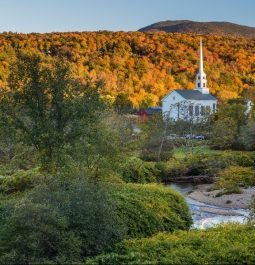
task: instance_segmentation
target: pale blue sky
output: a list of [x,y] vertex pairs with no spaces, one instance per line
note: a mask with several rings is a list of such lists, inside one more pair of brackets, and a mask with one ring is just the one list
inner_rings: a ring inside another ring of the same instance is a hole
[[168,20],[187,19],[201,21],[228,21],[255,27],[255,0],[0,0],[0,32],[4,31],[23,32],[41,32],[64,31],[83,31],[106,30],[114,30],[135,31],[140,28],[159,21]]

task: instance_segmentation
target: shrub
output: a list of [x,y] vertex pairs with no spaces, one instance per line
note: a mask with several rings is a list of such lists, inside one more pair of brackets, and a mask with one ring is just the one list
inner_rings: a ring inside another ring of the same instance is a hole
[[144,183],[157,182],[159,173],[159,170],[155,167],[155,163],[151,162],[144,162],[144,161],[140,159],[135,157],[130,157],[122,167],[122,173],[123,179],[127,182],[140,183]]
[[0,191],[1,191],[8,194],[16,192],[22,192],[28,189],[30,189],[34,187],[36,183],[38,184],[44,177],[39,171],[37,167],[36,169],[26,170],[28,171],[22,170],[20,170],[10,176],[3,177],[1,181],[0,187]]
[[254,242],[255,234],[255,229],[251,226],[231,225],[225,226],[207,230],[195,230],[186,232],[182,231],[172,233],[161,233],[150,238],[130,240],[124,242],[120,244],[114,253],[107,254],[88,260],[85,264],[117,265],[118,264],[153,264],[157,265],[164,264],[174,265],[193,264],[227,264],[231,265],[238,264],[254,264],[255,262]]
[[179,177],[184,175],[187,174],[188,169],[186,164],[183,160],[171,159],[170,161],[166,162],[161,162],[156,164],[156,166],[160,172],[160,179],[163,181],[169,181],[173,180],[173,178]]
[[41,184],[23,195],[19,201],[13,200],[2,202],[0,206],[0,264],[39,264],[52,263],[61,264],[65,263],[82,262],[85,257],[97,255],[103,252],[113,251],[115,244],[126,238],[149,236],[160,231],[172,231],[182,229],[188,230],[192,223],[191,214],[184,198],[178,193],[166,187],[154,184],[149,185],[117,183],[92,183],[82,179],[58,178],[47,179],[47,184]]
[[244,167],[251,167],[255,165],[255,153],[253,152],[247,152],[234,151],[230,152],[225,152],[222,154],[222,158],[223,158],[228,161],[229,161],[229,164]]
[[122,225],[118,217],[115,213],[115,206],[106,189],[99,184],[91,183],[83,180],[61,181],[53,180],[50,184],[38,187],[30,194],[26,196],[20,201],[6,206],[5,211],[1,208],[1,220],[5,220],[4,224],[0,226],[0,264],[68,264],[82,261],[86,257],[102,253],[104,251],[111,251],[116,242],[122,241],[126,234],[125,226]]
[[227,151],[223,152],[207,153],[196,153],[187,155],[183,157],[177,158],[173,158],[167,162],[161,162],[156,164],[156,168],[160,171],[160,179],[163,181],[170,181],[174,178],[182,176],[191,176],[206,175],[214,177],[221,171],[227,167],[232,166],[251,167],[255,165],[255,153],[253,152]]
[[[10,152],[12,153],[10,157],[5,154],[3,156],[3,151],[4,153],[6,152],[2,150],[1,140],[6,138],[3,134],[0,138],[0,175],[6,176],[7,175],[11,175],[18,171],[19,170],[28,170],[36,167],[38,164],[36,152],[33,148],[20,143],[16,143],[15,139],[13,143],[15,147],[12,151],[12,148],[6,148],[8,149],[7,153]],[[1,134],[1,129],[3,129],[2,127],[0,130],[0,136]]]
[[149,184],[145,185],[137,184],[127,184],[123,185],[116,185],[112,186],[112,196],[117,205],[117,214],[124,222],[128,228],[128,233],[130,237],[149,236],[160,231],[173,231],[177,229],[188,229],[192,223],[190,212],[185,200],[182,195],[169,188],[155,184]]
[[216,188],[225,190],[224,191],[224,192],[231,193],[240,193],[241,191],[241,187],[247,188],[247,187],[255,185],[255,171],[253,168],[247,167],[234,166],[230,166],[222,171],[223,172],[219,173],[219,178],[216,180],[215,185]]
[[160,158],[159,155],[159,148],[160,142],[156,142],[154,147],[143,147],[143,148],[140,155],[141,159],[142,159],[146,161],[159,161],[157,160],[164,161],[168,161],[173,155],[172,149],[173,149],[172,145],[168,143],[166,145],[165,143],[162,150],[160,153]]
[[156,165],[160,172],[161,179],[164,181],[170,181],[174,178],[177,178],[183,176],[192,176],[205,175],[214,176],[222,169],[228,166],[230,162],[229,159],[225,159],[219,154],[192,154],[194,155],[189,155],[183,158],[176,159],[172,159],[165,163],[159,163]]

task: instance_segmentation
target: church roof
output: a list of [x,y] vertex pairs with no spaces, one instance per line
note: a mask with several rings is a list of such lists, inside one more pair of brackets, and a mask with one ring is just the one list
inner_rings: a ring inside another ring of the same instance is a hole
[[213,96],[209,94],[202,94],[200,91],[196,90],[188,90],[176,89],[178,90],[173,90],[175,91],[184,98],[188,100],[215,100],[217,99]]

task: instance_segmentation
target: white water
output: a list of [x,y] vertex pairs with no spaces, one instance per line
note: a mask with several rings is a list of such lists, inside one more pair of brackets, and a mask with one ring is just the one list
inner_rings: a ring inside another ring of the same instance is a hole
[[[179,184],[171,184],[170,187],[180,192],[184,195],[189,206],[192,214],[193,224],[193,228],[204,229],[215,226],[219,224],[232,222],[243,223],[245,222],[248,215],[248,211],[244,209],[232,208],[225,208],[207,204],[188,198],[186,195],[194,189],[194,185],[181,183]],[[219,210],[224,212],[226,214],[214,213],[208,210],[216,211]]]

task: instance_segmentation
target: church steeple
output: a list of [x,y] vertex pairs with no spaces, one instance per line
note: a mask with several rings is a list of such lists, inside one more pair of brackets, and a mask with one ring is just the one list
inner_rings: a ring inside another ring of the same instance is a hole
[[200,38],[200,55],[199,72],[197,73],[196,80],[196,90],[200,91],[203,94],[209,94],[209,89],[207,87],[207,83],[206,74],[204,73],[203,64],[203,51],[202,38]]
[[202,38],[200,38],[200,61],[199,68],[199,72],[201,73],[205,72],[203,70],[203,49]]

